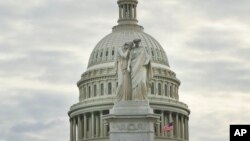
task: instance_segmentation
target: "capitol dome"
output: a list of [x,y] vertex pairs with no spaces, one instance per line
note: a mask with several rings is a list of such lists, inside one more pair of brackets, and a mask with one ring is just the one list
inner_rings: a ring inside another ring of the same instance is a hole
[[[135,39],[141,39],[141,46],[145,47],[146,51],[151,56],[153,72],[152,86],[149,91],[148,98],[150,105],[153,109],[155,114],[160,114],[160,119],[159,123],[155,124],[155,140],[159,141],[163,140],[168,141],[189,141],[189,136],[188,123],[190,111],[185,103],[179,101],[179,94],[178,90],[181,82],[176,77],[175,72],[170,69],[168,58],[164,50],[157,40],[142,30],[144,30],[142,26],[138,25],[137,14],[137,0],[118,0],[119,14],[118,25],[112,28],[112,32],[99,41],[93,50],[90,56],[87,70],[81,75],[81,79],[77,83],[79,90],[79,102],[71,106],[70,110],[68,114],[70,118],[70,141],[108,141],[109,137],[109,124],[102,119],[103,115],[109,114],[109,110],[113,107],[116,96],[116,89],[118,85],[115,64],[117,54],[116,51],[119,47],[123,46],[125,42],[132,41]],[[166,133],[161,130],[168,122],[173,122],[174,128],[173,132]]]
[[136,25],[131,24],[133,25],[127,24],[129,25],[120,25],[113,27],[113,32],[103,38],[96,46],[92,52],[92,53],[89,60],[88,68],[89,68],[96,65],[108,62],[111,62],[115,60],[116,53],[116,49],[124,45],[124,43],[131,41],[138,38],[141,39],[141,46],[145,47],[148,53],[151,57],[153,62],[168,66],[169,68],[169,65],[167,57],[165,52],[161,46],[158,41],[157,41],[151,36],[143,31],[143,27],[135,24]]

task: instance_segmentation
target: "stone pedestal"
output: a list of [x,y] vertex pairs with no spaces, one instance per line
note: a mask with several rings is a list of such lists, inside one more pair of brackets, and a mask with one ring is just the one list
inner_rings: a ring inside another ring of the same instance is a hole
[[148,101],[123,101],[114,105],[114,107],[110,110],[110,114],[103,117],[109,124],[110,126],[110,141],[154,141],[154,123],[159,119],[159,115],[154,114],[152,108],[150,108],[149,103]]

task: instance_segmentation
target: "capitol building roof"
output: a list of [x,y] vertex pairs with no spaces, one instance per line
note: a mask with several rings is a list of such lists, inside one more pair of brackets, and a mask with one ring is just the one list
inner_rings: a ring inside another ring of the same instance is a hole
[[158,41],[148,34],[143,31],[143,27],[136,24],[122,24],[124,25],[120,25],[113,27],[113,31],[102,39],[102,40],[98,42],[91,54],[89,61],[88,67],[91,67],[101,63],[110,62],[114,61],[116,57],[116,49],[121,46],[122,46],[127,42],[132,41],[137,38],[141,39],[141,46],[145,47],[148,53],[152,59],[152,62],[155,63],[161,64],[166,66],[169,67],[169,64],[167,56],[161,45],[160,45]]

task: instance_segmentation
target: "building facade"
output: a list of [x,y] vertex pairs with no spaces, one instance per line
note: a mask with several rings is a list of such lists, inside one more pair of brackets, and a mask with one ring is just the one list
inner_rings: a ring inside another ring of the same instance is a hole
[[[79,102],[71,106],[68,114],[70,118],[70,141],[109,141],[109,125],[102,118],[103,115],[109,114],[109,111],[113,106],[116,96],[116,90],[118,83],[115,65],[116,55],[116,49],[123,45],[126,42],[131,41],[136,38],[141,39],[141,46],[145,47],[152,60],[153,74],[153,84],[148,95],[149,102],[155,113],[160,115],[160,119],[159,123],[155,124],[155,141],[189,141],[189,134],[188,121],[190,112],[187,105],[179,101],[179,95],[178,90],[181,82],[176,78],[176,74],[170,68],[167,56],[160,44],[151,36],[144,32],[144,28],[138,24],[137,15],[137,8],[138,0],[118,0],[119,14],[118,25],[112,28],[112,32],[103,38],[96,46],[93,50],[90,57],[87,70],[81,75],[81,79],[78,81],[77,85],[79,89]],[[174,122],[174,129],[172,132],[166,133],[162,131],[162,127],[170,122]]]

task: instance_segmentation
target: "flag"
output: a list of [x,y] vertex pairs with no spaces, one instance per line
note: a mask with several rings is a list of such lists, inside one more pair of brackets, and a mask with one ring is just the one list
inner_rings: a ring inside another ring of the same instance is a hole
[[173,126],[173,122],[171,122],[167,124],[161,129],[165,132],[169,132],[172,131],[174,127]]

